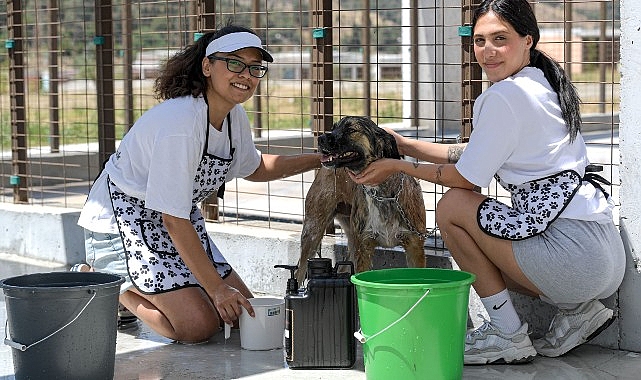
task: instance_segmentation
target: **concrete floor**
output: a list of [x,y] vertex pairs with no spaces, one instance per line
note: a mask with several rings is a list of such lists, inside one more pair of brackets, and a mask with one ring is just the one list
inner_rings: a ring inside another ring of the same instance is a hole
[[[310,380],[317,379],[366,379],[363,362],[362,351],[358,349],[356,365],[352,368],[340,370],[293,370],[286,367],[283,350],[261,351],[249,351],[241,348],[239,330],[233,330],[230,339],[225,340],[222,333],[213,338],[209,343],[198,345],[187,345],[177,344],[156,334],[140,323],[139,328],[117,333],[115,368],[115,380],[226,379],[261,379],[265,380],[300,379]],[[593,345],[585,345],[560,358],[555,359],[538,357],[531,363],[520,365],[504,365],[464,367],[463,379],[551,379],[580,380],[637,379],[641,378],[641,356],[637,353],[604,349]],[[9,255],[0,254],[0,279],[31,273],[67,270],[58,264],[27,260]],[[15,379],[12,358],[12,348],[3,344],[0,348],[0,380]],[[6,321],[5,300],[1,297],[0,322]],[[5,323],[0,323],[4,330]]]

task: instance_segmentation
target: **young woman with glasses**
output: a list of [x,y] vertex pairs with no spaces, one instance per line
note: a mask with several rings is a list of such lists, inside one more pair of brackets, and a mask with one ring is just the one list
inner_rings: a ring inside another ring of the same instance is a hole
[[127,281],[121,286],[120,304],[161,335],[177,341],[194,343],[207,340],[220,330],[223,323],[234,324],[242,312],[254,314],[248,299],[252,294],[218,249],[207,233],[198,203],[219,191],[226,181],[236,178],[245,178],[251,181],[267,181],[289,176],[320,167],[320,157],[316,153],[287,156],[263,154],[254,146],[248,117],[242,105],[251,97],[268,69],[263,62],[272,62],[273,58],[262,46],[260,38],[250,29],[230,24],[215,32],[206,34],[167,61],[155,82],[155,92],[160,103],[144,113],[127,133],[95,182],[78,222],[86,231],[87,264],[76,266],[78,270],[106,271],[123,275]]

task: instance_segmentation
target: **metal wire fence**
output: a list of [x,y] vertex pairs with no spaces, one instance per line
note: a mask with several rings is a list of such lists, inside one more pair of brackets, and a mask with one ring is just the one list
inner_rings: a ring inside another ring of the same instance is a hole
[[[366,115],[380,124],[417,138],[447,142],[470,135],[472,103],[487,84],[473,58],[468,26],[477,0],[393,0],[389,1],[347,0],[274,1],[270,0],[160,1],[9,0],[0,5],[0,38],[5,47],[0,53],[0,202],[80,208],[101,165],[139,115],[157,102],[152,93],[153,80],[162,61],[200,36],[230,20],[254,28],[261,36],[276,59],[253,99],[246,103],[257,147],[264,152],[289,154],[314,151],[316,134],[330,128],[333,122],[346,115]],[[603,166],[605,175],[613,184],[610,189],[618,203],[619,1],[542,0],[533,2],[542,30],[540,47],[559,61],[571,75],[583,100],[584,129],[592,161]],[[213,220],[295,229],[304,217],[303,201],[315,173],[308,173],[261,185],[238,179],[228,184],[225,199],[207,207],[213,207]],[[428,227],[433,226],[435,205],[445,189],[423,182]],[[495,185],[487,193],[504,196]]]

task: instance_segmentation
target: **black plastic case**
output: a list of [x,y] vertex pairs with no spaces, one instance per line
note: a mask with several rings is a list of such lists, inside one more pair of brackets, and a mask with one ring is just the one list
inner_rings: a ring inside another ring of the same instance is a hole
[[[307,288],[299,288],[293,272],[288,284],[288,289],[285,299],[286,314],[285,319],[285,339],[286,361],[290,368],[348,368],[354,366],[356,355],[356,342],[353,335],[355,330],[355,289],[349,278],[354,272],[353,262],[338,262],[333,269],[331,259],[325,258],[308,259]],[[339,266],[350,266],[350,273],[338,273]],[[291,269],[296,267],[280,265],[276,267]]]

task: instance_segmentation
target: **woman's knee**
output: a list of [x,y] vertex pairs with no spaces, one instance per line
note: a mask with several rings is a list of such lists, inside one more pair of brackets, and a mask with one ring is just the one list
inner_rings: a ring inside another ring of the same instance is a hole
[[454,211],[461,206],[461,202],[464,192],[468,192],[467,190],[455,188],[453,188],[446,191],[437,203],[435,213],[436,221],[440,228],[445,228],[446,225],[452,221],[456,214]]
[[136,315],[156,331],[168,338],[187,343],[195,343],[208,340],[220,330],[221,320],[216,310],[202,290],[192,287],[155,295],[141,295],[136,292],[125,292],[121,297],[121,302],[132,310],[137,310]]
[[221,320],[215,311],[213,310],[209,312],[199,312],[195,310],[191,311],[188,311],[189,317],[188,319],[184,319],[174,322],[175,340],[187,343],[196,343],[206,341],[213,337],[216,333],[220,331]]

